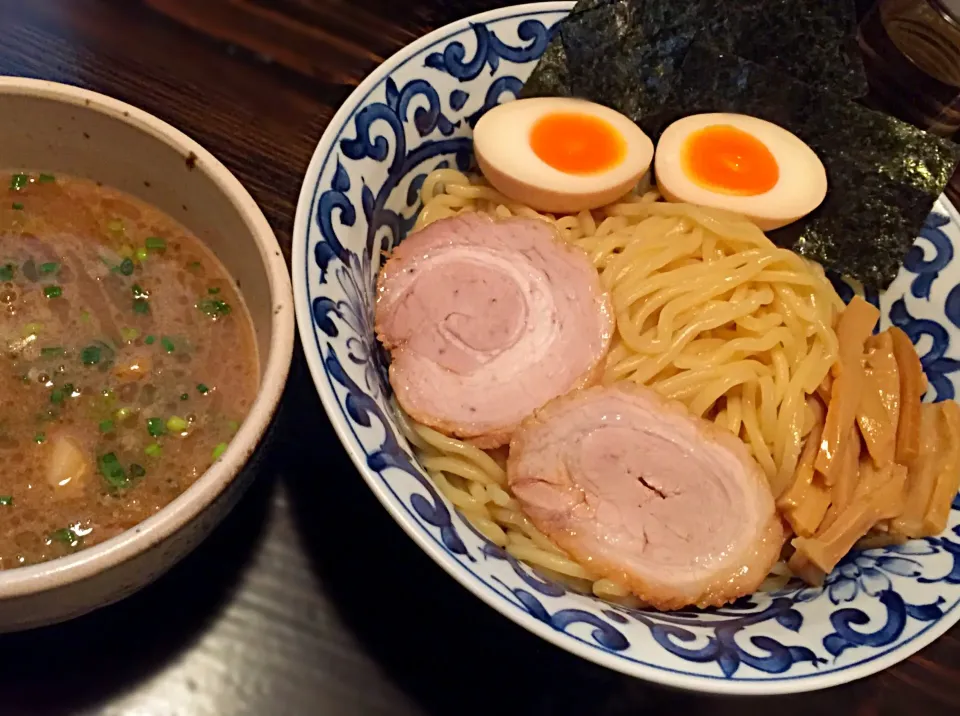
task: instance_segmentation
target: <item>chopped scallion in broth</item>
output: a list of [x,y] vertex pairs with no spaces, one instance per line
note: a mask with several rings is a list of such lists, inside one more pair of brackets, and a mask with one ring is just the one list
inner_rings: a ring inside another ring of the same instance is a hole
[[58,542],[72,548],[82,546],[83,542],[83,537],[77,534],[74,528],[61,528],[51,532],[49,537],[51,542]]
[[147,431],[151,436],[156,437],[163,436],[166,432],[166,427],[163,420],[159,418],[150,418],[146,420]]
[[97,345],[91,345],[82,349],[81,354],[81,360],[86,365],[94,365],[100,362],[102,357],[102,348]]

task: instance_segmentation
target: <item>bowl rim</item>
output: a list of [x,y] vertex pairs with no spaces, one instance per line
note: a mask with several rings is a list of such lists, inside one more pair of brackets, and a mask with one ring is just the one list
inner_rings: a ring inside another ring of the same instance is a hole
[[[455,20],[419,38],[390,56],[358,85],[344,101],[323,132],[306,172],[298,201],[292,239],[293,286],[298,329],[310,373],[327,415],[340,441],[360,475],[386,510],[407,535],[448,574],[486,604],[516,624],[554,645],[589,661],[633,677],[677,688],[715,694],[760,696],[814,691],[832,687],[874,674],[909,657],[935,640],[957,621],[957,603],[938,620],[905,642],[862,661],[825,672],[795,677],[760,679],[728,679],[688,673],[617,655],[583,642],[570,634],[558,632],[515,605],[505,609],[497,594],[487,589],[483,580],[445,551],[399,506],[391,503],[397,499],[383,477],[367,466],[364,452],[342,414],[335,391],[323,364],[323,356],[313,321],[307,277],[309,268],[307,256],[315,199],[324,165],[336,151],[336,144],[350,119],[384,80],[426,49],[468,30],[475,24],[485,24],[521,16],[568,12],[575,6],[574,0],[561,0],[507,6]],[[960,213],[944,196],[940,199],[953,221],[960,226]]]
[[0,601],[28,596],[85,580],[119,565],[158,545],[193,520],[221,494],[241,470],[261,440],[278,408],[292,362],[294,341],[294,313],[290,277],[277,239],[258,205],[236,177],[217,159],[197,142],[168,123],[132,105],[93,91],[57,82],[0,75],[0,96],[8,95],[40,98],[93,111],[132,127],[188,157],[196,156],[196,169],[204,174],[233,205],[248,229],[258,250],[267,277],[272,307],[270,348],[263,367],[258,393],[240,428],[224,453],[184,492],[155,514],[117,536],[68,556],[29,566],[0,570]]

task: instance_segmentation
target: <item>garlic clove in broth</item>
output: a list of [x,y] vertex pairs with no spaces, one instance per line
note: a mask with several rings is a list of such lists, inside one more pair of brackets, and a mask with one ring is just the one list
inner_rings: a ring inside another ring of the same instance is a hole
[[71,436],[61,435],[53,439],[47,463],[47,478],[57,497],[69,498],[80,494],[93,468],[92,462],[78,440]]

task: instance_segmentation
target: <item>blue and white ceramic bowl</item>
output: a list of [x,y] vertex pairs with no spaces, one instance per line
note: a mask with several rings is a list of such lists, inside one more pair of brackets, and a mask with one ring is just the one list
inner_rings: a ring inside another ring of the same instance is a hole
[[[404,530],[453,577],[499,612],[561,648],[621,672],[677,687],[724,693],[769,694],[819,689],[869,675],[913,654],[948,629],[960,615],[960,500],[955,501],[949,530],[941,537],[849,555],[819,590],[792,583],[780,593],[754,595],[722,609],[668,613],[627,610],[546,582],[478,535],[433,486],[416,462],[391,413],[385,367],[373,330],[374,283],[382,250],[405,237],[418,209],[418,190],[426,173],[440,166],[469,167],[471,160],[471,128],[484,110],[514,96],[548,44],[553,26],[569,12],[573,2],[549,2],[503,8],[451,24],[424,37],[388,60],[352,94],[328,127],[313,157],[300,196],[293,241],[293,279],[299,327],[312,375],[332,423],[363,478]],[[954,398],[960,376],[960,275],[960,216],[945,199],[941,199],[891,288],[877,300],[887,320],[902,327],[917,344],[936,399]]]

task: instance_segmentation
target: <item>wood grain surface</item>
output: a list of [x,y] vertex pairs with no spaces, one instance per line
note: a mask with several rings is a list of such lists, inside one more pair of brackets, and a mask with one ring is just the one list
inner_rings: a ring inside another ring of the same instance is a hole
[[[157,583],[119,604],[64,625],[0,638],[0,716],[27,714],[82,714],[170,716],[324,714],[538,714],[739,716],[752,707],[781,716],[935,716],[960,713],[960,631],[956,628],[907,662],[867,680],[820,693],[753,701],[668,691],[594,666],[540,641],[495,613],[445,575],[394,524],[357,475],[327,422],[299,355],[278,424],[279,437],[264,460],[263,473],[237,509],[204,545]],[[198,139],[237,175],[263,208],[288,257],[295,205],[303,173],[326,123],[355,85],[380,61],[425,32],[458,17],[500,5],[492,0],[73,0],[0,0],[0,73],[67,82],[103,92],[144,108]]]

